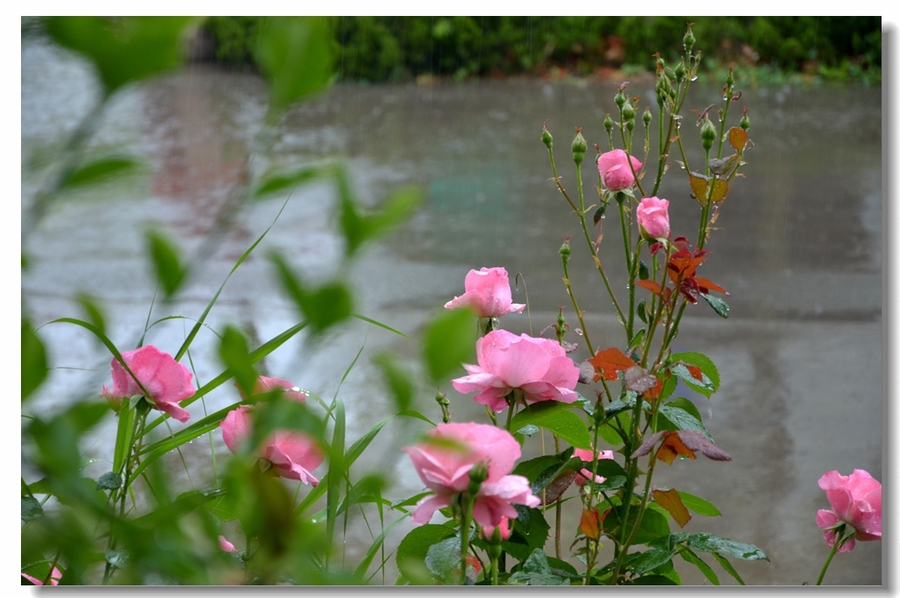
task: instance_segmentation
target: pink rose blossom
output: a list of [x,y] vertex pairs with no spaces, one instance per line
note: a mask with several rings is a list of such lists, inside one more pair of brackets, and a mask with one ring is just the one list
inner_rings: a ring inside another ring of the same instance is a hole
[[[588,484],[593,470],[589,467],[581,470],[575,479],[575,483],[580,486]],[[574,456],[579,458],[587,462],[592,462],[594,452],[590,449],[575,449]],[[614,459],[613,450],[602,450],[598,452],[597,459]],[[594,478],[595,484],[601,484],[607,479],[597,474]]]
[[553,400],[570,404],[578,399],[575,389],[580,372],[557,341],[531,337],[525,334],[518,336],[504,330],[493,330],[476,342],[477,365],[463,364],[469,375],[452,380],[453,387],[461,393],[480,392],[473,398],[476,402],[489,406],[494,412],[501,412],[507,408],[506,396],[515,389],[521,390],[527,402]]
[[[49,585],[55,586],[58,585],[61,578],[62,574],[57,567],[53,567],[51,574],[50,573]],[[21,573],[22,577],[26,579],[34,585],[39,586],[45,585],[43,579],[39,579],[35,577],[25,573]]]
[[[319,480],[310,473],[323,462],[324,456],[314,440],[304,433],[296,431],[276,431],[260,446],[259,457],[271,463],[274,475],[296,480],[316,486]],[[253,407],[245,404],[228,413],[220,425],[224,442],[233,454],[238,452],[240,442],[251,434],[252,427],[251,414]],[[305,403],[306,394],[289,391],[285,393],[290,397]],[[289,388],[295,388],[289,382],[279,381],[290,385]]]
[[[123,359],[140,383],[139,385],[116,358],[111,361],[113,388],[109,389],[104,384],[101,396],[106,398],[113,404],[121,404],[122,398],[141,395],[154,407],[166,413],[181,422],[186,422],[189,418],[189,412],[177,404],[195,394],[195,390],[191,383],[192,375],[186,367],[178,362],[170,355],[149,344],[138,349],[121,353]],[[142,390],[141,384],[146,391]]]
[[478,317],[499,317],[511,312],[521,313],[526,305],[512,303],[512,299],[508,273],[505,268],[500,267],[490,268],[483,267],[479,270],[470,270],[465,279],[465,293],[446,303],[444,307],[448,309],[454,309],[462,307],[470,307]]
[[637,220],[644,234],[651,239],[664,239],[669,237],[670,229],[668,211],[669,200],[661,199],[654,197],[649,197],[641,200],[636,210]]
[[855,540],[865,541],[882,540],[882,485],[865,470],[856,469],[848,476],[841,476],[838,471],[827,472],[820,479],[817,485],[825,491],[832,510],[820,509],[817,514],[816,521],[818,526],[825,529],[824,536],[829,546],[833,546],[837,538],[836,528],[845,523],[856,530],[855,535],[838,548],[838,552],[850,552],[855,546]]
[[[642,168],[642,163],[633,156],[628,156],[624,150],[616,149],[600,155],[598,159],[598,169],[604,187],[611,191],[619,191],[635,185],[635,174]],[[629,158],[633,167],[633,172],[628,162]]]
[[234,545],[223,536],[219,534],[218,539],[218,544],[220,549],[225,552],[238,552]]
[[501,525],[503,518],[514,519],[519,515],[512,505],[517,503],[536,508],[541,500],[532,493],[527,477],[509,474],[521,453],[520,446],[509,432],[490,425],[471,423],[444,423],[427,432],[426,438],[415,446],[403,448],[409,455],[420,478],[433,493],[418,502],[411,519],[420,524],[430,521],[435,511],[453,504],[459,494],[467,491],[470,483],[469,473],[477,465],[486,467],[486,476],[474,498],[473,517],[482,527]]

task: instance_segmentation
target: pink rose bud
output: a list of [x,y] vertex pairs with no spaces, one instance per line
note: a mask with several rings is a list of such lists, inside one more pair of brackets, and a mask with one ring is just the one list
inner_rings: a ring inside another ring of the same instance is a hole
[[219,534],[218,539],[219,548],[225,552],[238,552],[234,545],[230,542],[223,536]]
[[654,197],[649,197],[641,200],[636,210],[637,219],[643,233],[648,240],[665,239],[670,235],[670,229],[668,211],[669,200],[661,199]]
[[856,534],[839,547],[838,552],[850,552],[855,546],[855,540],[866,541],[882,540],[882,484],[876,480],[865,470],[857,469],[848,476],[841,476],[838,471],[826,472],[817,483],[825,491],[832,510],[819,509],[816,519],[817,525],[825,530],[824,537],[829,546],[833,546],[838,537],[836,529],[844,524],[851,526]]
[[476,353],[478,365],[462,364],[469,375],[451,381],[454,388],[464,394],[478,391],[474,401],[486,405],[496,412],[501,412],[508,407],[506,397],[515,389],[521,390],[525,401],[529,403],[550,400],[568,403],[576,401],[578,396],[574,389],[579,379],[579,370],[560,344],[554,340],[530,337],[526,334],[516,335],[504,330],[493,330],[476,342]]
[[428,431],[425,438],[414,446],[402,448],[408,453],[421,480],[433,493],[418,502],[412,516],[413,523],[426,524],[437,510],[455,504],[460,494],[469,491],[471,471],[477,467],[483,478],[474,497],[472,516],[483,528],[501,525],[504,517],[514,519],[519,515],[513,504],[537,507],[541,500],[532,493],[528,479],[519,475],[510,475],[516,461],[521,455],[520,445],[510,433],[493,425],[470,423],[443,423]]
[[604,187],[611,191],[619,191],[635,185],[635,175],[643,165],[637,158],[630,156],[623,150],[616,149],[600,155],[598,159],[598,169]]
[[[263,394],[277,390],[282,390],[286,397],[296,400],[305,404],[307,395],[291,382],[289,381],[274,377],[259,376],[252,391],[253,395]],[[246,399],[248,397],[244,397],[242,392],[242,398]]]
[[470,270],[465,279],[465,293],[446,303],[444,307],[448,309],[454,309],[462,307],[469,307],[478,317],[499,317],[511,312],[521,313],[526,305],[512,303],[512,298],[508,274],[505,268],[500,267],[490,268],[483,267],[479,270]]
[[500,524],[497,526],[483,526],[482,530],[484,539],[488,541],[493,541],[494,539],[495,531],[499,531],[499,537],[500,541],[505,541],[510,537],[511,533],[509,526],[509,517],[502,517]]
[[[54,586],[58,585],[61,579],[62,575],[58,568],[54,567],[50,575],[48,584]],[[22,577],[26,579],[34,585],[41,586],[45,585],[44,580],[25,573],[21,573]]]
[[109,389],[104,384],[102,394],[114,407],[121,404],[122,398],[142,395],[151,406],[166,413],[181,422],[186,422],[189,418],[189,412],[177,404],[195,394],[195,390],[191,383],[192,375],[186,367],[178,362],[169,354],[161,351],[153,345],[148,345],[132,351],[126,351],[121,353],[123,359],[135,376],[130,375],[117,359],[113,358],[111,363],[113,383],[113,388]]

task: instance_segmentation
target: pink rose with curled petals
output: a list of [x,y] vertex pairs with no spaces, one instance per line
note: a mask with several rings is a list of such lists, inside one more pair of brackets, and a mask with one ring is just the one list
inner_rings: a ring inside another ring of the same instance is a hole
[[654,197],[649,197],[641,200],[636,210],[636,214],[638,223],[644,236],[650,240],[665,239],[669,237],[670,229],[668,211],[669,200],[661,199]]
[[225,552],[238,552],[235,546],[223,536],[219,534],[218,539],[218,544],[220,549]]
[[186,422],[189,418],[189,412],[177,404],[194,395],[195,389],[191,383],[192,375],[188,369],[167,353],[161,351],[153,345],[148,345],[135,350],[122,352],[121,356],[135,376],[130,375],[117,359],[113,358],[111,363],[113,384],[113,388],[109,389],[104,385],[101,395],[114,405],[121,404],[122,398],[142,395],[151,406],[166,413],[181,422]]
[[491,425],[471,423],[443,423],[426,433],[426,438],[414,446],[403,449],[410,457],[421,480],[434,494],[423,498],[416,506],[411,519],[417,524],[427,523],[438,509],[451,506],[460,494],[468,491],[471,470],[477,466],[485,468],[486,476],[474,498],[473,517],[482,527],[501,525],[503,518],[514,519],[518,514],[512,504],[521,504],[531,507],[539,506],[540,500],[531,491],[529,482],[524,476],[510,475],[516,460],[521,456],[521,447],[509,432]]
[[451,381],[455,389],[464,394],[478,391],[474,401],[486,405],[496,412],[501,412],[508,407],[506,397],[515,389],[521,390],[527,403],[550,400],[572,404],[579,396],[574,390],[579,378],[579,370],[557,341],[531,337],[526,334],[516,335],[504,330],[493,330],[476,342],[477,365],[463,364],[469,375]]
[[[589,483],[593,470],[589,467],[581,470],[575,479],[575,483],[581,487]],[[593,451],[590,449],[575,449],[574,456],[579,458],[589,463],[593,461]],[[612,450],[600,450],[597,455],[597,459],[613,459],[614,455]],[[593,477],[596,484],[602,484],[607,478],[597,475]]]
[[500,267],[490,268],[483,267],[479,270],[470,270],[465,279],[465,293],[446,303],[444,307],[448,309],[454,309],[462,307],[469,307],[478,317],[499,317],[511,312],[521,313],[526,305],[512,303],[512,297],[508,274],[505,268]]
[[[276,431],[262,443],[259,449],[259,457],[271,463],[273,473],[277,476],[296,480],[316,486],[319,480],[310,473],[324,461],[324,455],[314,439],[301,432],[295,431]],[[240,442],[252,433],[252,406],[242,405],[228,413],[220,425],[224,442],[232,453],[237,454]]]
[[[635,185],[635,174],[642,168],[642,163],[633,156],[629,156],[623,149],[616,149],[600,155],[598,159],[598,169],[604,187],[611,191],[619,191]],[[630,157],[631,166],[628,165]]]
[[837,470],[825,473],[817,484],[825,491],[832,510],[820,509],[817,514],[816,521],[818,526],[825,529],[824,536],[829,546],[833,546],[838,537],[837,529],[846,523],[855,530],[855,535],[847,540],[838,548],[838,552],[850,552],[855,546],[855,540],[866,541],[882,540],[882,484],[876,480],[865,470],[856,469],[848,476],[841,476]]
[[[55,586],[58,585],[62,575],[58,568],[53,567],[49,580],[49,585]],[[46,584],[43,579],[39,579],[23,572],[21,575],[35,586],[42,586]]]

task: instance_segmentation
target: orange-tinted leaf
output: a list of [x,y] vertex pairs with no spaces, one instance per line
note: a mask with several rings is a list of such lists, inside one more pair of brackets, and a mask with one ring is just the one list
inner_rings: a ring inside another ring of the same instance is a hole
[[653,400],[659,397],[662,392],[663,388],[663,381],[659,378],[657,378],[656,383],[654,387],[644,392],[644,397],[649,400]]
[[702,383],[704,380],[704,376],[701,369],[698,367],[693,365],[685,364],[686,368],[691,375],[693,377]]
[[647,289],[653,294],[660,295],[662,291],[662,289],[659,284],[654,281],[650,280],[640,280],[636,281],[637,285]]
[[704,176],[693,172],[689,172],[690,185],[692,192],[696,199],[702,203],[700,204],[705,204],[707,200],[708,178]]
[[653,499],[662,507],[671,514],[673,518],[679,526],[683,528],[692,517],[684,505],[676,489],[671,489],[666,491],[658,490],[652,490]]
[[725,199],[729,190],[729,186],[726,180],[720,179],[716,179],[714,183],[713,194],[711,199],[713,203],[718,203]]
[[579,529],[586,537],[594,541],[599,540],[600,534],[600,524],[604,518],[599,515],[597,508],[593,508],[588,510],[583,510],[580,522]]
[[657,452],[657,458],[671,465],[675,458],[679,455],[685,456],[692,459],[696,459],[694,452],[683,443],[676,432],[666,432],[664,440]]
[[748,137],[746,131],[738,127],[732,127],[728,132],[728,138],[731,145],[735,150],[740,151],[747,145]]
[[593,357],[587,360],[596,368],[598,375],[595,376],[595,381],[600,379],[599,373],[602,374],[604,379],[609,380],[616,380],[618,377],[618,372],[626,370],[631,367],[637,365],[634,361],[629,358],[618,348],[613,347],[599,352]]

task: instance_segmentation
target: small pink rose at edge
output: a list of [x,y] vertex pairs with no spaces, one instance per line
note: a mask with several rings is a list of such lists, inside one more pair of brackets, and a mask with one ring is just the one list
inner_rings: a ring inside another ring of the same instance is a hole
[[238,552],[234,545],[223,536],[219,534],[218,539],[218,544],[220,549],[225,552]]
[[[58,585],[61,579],[62,575],[58,568],[54,567],[52,570],[49,581],[49,585],[55,586]],[[41,586],[45,585],[43,580],[35,578],[35,577],[23,572],[21,573],[22,577],[26,579],[36,586]]]
[[856,469],[848,476],[843,476],[836,470],[825,473],[817,483],[825,492],[833,510],[819,509],[816,519],[818,527],[825,528],[823,533],[827,543],[832,547],[838,536],[833,528],[845,523],[853,527],[856,533],[839,548],[839,552],[850,552],[855,546],[855,540],[864,541],[882,540],[882,485],[865,470]]
[[513,303],[508,273],[505,268],[499,267],[489,268],[483,267],[479,270],[470,270],[467,274],[465,280],[465,293],[446,303],[444,307],[449,310],[469,306],[478,317],[500,317],[508,313],[514,312],[521,313],[527,305]]
[[[575,483],[579,486],[583,486],[589,483],[591,476],[591,468],[583,468],[575,478]],[[593,457],[593,451],[590,449],[575,449],[574,456],[579,458],[587,462],[591,462]],[[614,455],[612,450],[602,450],[598,452],[597,459],[613,459]],[[605,482],[606,478],[597,474],[594,479],[596,484],[601,484]]]
[[[192,374],[184,365],[174,360],[172,356],[160,350],[153,345],[147,345],[138,349],[121,353],[122,358],[140,382],[139,385],[115,357],[111,360],[112,390],[104,385],[101,394],[114,406],[121,403],[122,398],[141,395],[154,407],[168,414],[182,423],[189,420],[189,412],[177,404],[194,395],[195,390],[192,384]],[[146,390],[146,396],[141,384]]]

